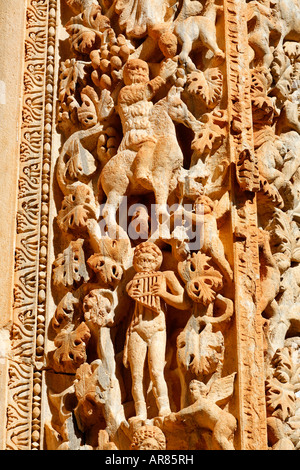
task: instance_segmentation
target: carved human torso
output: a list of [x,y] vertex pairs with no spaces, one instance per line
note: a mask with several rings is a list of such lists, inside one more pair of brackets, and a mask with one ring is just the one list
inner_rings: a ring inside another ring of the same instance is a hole
[[149,141],[155,142],[156,141],[150,121],[150,119],[153,107],[152,97],[159,88],[162,82],[162,80],[158,77],[147,84],[133,84],[122,89],[119,96],[118,106],[124,134],[123,139],[120,147],[135,150],[142,144]]

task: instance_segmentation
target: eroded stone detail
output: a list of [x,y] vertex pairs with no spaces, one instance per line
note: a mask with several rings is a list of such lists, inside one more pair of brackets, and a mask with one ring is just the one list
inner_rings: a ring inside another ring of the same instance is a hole
[[[132,450],[170,450],[299,449],[299,275],[300,250],[299,121],[299,3],[295,0],[162,0],[62,0],[61,7],[69,17],[65,25],[69,55],[61,60],[57,88],[57,103],[52,95],[55,1],[33,2],[28,9],[28,28],[35,28],[26,41],[26,61],[42,49],[41,66],[25,69],[25,93],[23,110],[24,138],[22,144],[16,261],[15,315],[12,344],[15,356],[22,359],[11,366],[11,390],[28,391],[29,380],[34,379],[33,410],[22,414],[9,402],[8,448],[27,448],[30,431],[34,448],[39,448],[42,425],[47,449]],[[61,139],[61,148],[51,148],[52,113],[56,106],[56,129]],[[33,430],[25,429],[19,440],[13,436],[13,428],[22,424],[32,412]],[[55,210],[49,206],[50,164],[53,162]],[[37,95],[39,77],[46,66],[45,94]],[[44,127],[31,131],[31,123],[40,121],[45,104]],[[40,403],[41,384],[47,389],[48,405]],[[53,225],[54,240],[48,240],[49,220]],[[38,32],[35,21],[46,22]],[[54,251],[48,260],[48,243]],[[44,139],[41,159],[40,137]]]

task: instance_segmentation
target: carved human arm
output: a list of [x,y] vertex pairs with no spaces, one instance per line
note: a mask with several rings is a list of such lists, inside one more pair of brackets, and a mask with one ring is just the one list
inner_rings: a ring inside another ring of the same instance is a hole
[[162,64],[159,75],[150,81],[148,82],[146,90],[146,96],[148,100],[151,100],[159,90],[175,72],[178,64],[171,59],[169,59],[165,61]]
[[159,76],[165,81],[166,81],[175,73],[178,66],[177,62],[171,59],[167,59],[166,61],[163,61],[161,66]]
[[[191,301],[185,293],[185,291],[172,271],[165,271],[164,274],[165,282],[155,284],[152,288],[152,292],[154,295],[158,295],[169,305],[179,309],[184,310],[191,307]],[[166,291],[168,287],[171,292]]]

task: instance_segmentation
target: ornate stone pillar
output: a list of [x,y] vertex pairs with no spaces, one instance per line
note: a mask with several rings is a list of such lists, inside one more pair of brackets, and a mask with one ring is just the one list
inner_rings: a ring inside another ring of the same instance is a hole
[[[0,21],[1,25],[0,44],[1,69],[0,74],[0,139],[1,143],[0,206],[1,232],[0,249],[2,262],[1,287],[1,294],[0,303],[1,307],[0,328],[0,392],[1,396],[0,413],[1,426],[0,431],[0,449],[6,449],[6,443],[7,395],[9,362],[11,358],[10,343],[10,331],[12,326],[13,308],[14,262],[14,257],[16,226],[16,210],[18,187],[19,150],[20,140],[22,87],[25,16],[25,7],[24,2],[17,6],[12,0],[0,4]],[[13,64],[10,58],[14,57]]]
[[[8,449],[89,450],[232,450],[299,449],[300,241],[299,66],[300,8],[296,0],[28,0],[23,13],[0,6],[1,20],[17,18],[19,51],[11,83],[5,73],[0,79],[0,109],[3,113],[3,164],[7,169],[7,186],[1,185],[1,224],[7,207],[12,223],[5,224],[1,248],[7,270],[3,280],[2,313],[0,328],[0,390],[3,397],[0,413],[5,426],[0,427],[1,446]],[[1,37],[5,61],[10,53],[7,30]],[[16,165],[8,164],[8,154],[16,156]]]
[[266,410],[265,394],[263,334],[261,312],[257,308],[260,292],[259,242],[256,192],[260,191],[260,183],[257,156],[254,147],[251,89],[251,72],[249,63],[248,40],[247,5],[245,1],[225,0],[224,5],[225,42],[226,46],[226,72],[228,95],[229,150],[232,166],[231,193],[232,209],[232,229],[233,235],[235,302],[238,375],[239,415],[240,444],[242,449],[255,450],[267,448]]

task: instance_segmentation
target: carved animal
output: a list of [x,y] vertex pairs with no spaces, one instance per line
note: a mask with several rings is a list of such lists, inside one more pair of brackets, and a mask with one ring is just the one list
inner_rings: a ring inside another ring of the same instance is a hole
[[[169,115],[168,110],[169,105],[167,100],[160,101],[155,105],[150,101],[155,93],[164,81],[158,76],[150,82],[147,76],[148,72],[145,68],[145,62],[131,60],[131,68],[136,67],[132,73],[133,77],[121,91],[119,101],[119,105],[124,134],[123,140],[117,154],[105,165],[100,176],[100,182],[107,199],[103,214],[108,226],[116,226],[116,213],[124,195],[144,194],[154,192],[157,208],[158,219],[163,214],[167,214],[166,207],[169,195],[174,191],[177,185],[177,176],[183,163],[183,155],[177,140],[175,127]],[[134,74],[138,77],[134,79]],[[133,80],[138,80],[134,84]]]
[[193,403],[185,408],[176,413],[173,413],[164,420],[164,426],[174,425],[182,428],[186,433],[196,425],[202,428],[212,430],[211,450],[235,450],[232,441],[237,425],[235,417],[228,412],[221,408],[220,403],[228,401],[233,392],[233,385],[235,374],[233,374],[215,382],[211,387],[206,386],[204,383],[196,380],[191,381],[189,387]]
[[278,16],[282,23],[280,24],[282,32],[280,41],[279,46],[283,44],[284,39],[288,40],[299,41],[300,39],[300,4],[299,0],[276,0],[274,2],[276,11],[278,12]]
[[270,48],[270,34],[275,32],[273,41],[277,51],[282,51],[284,40],[300,41],[300,5],[299,0],[272,0],[269,8],[263,5],[259,1],[255,1],[248,4],[249,38],[249,43],[258,55],[262,56],[264,65],[269,66],[272,61],[273,54]]
[[[233,277],[233,273],[230,265],[226,258],[223,244],[219,237],[219,233],[216,216],[214,210],[214,203],[208,196],[200,196],[195,200],[196,213],[186,213],[185,216],[187,220],[191,219],[192,223],[198,226],[201,251],[212,257],[214,262],[217,264],[227,281],[231,284]],[[200,213],[197,213],[199,207]],[[203,208],[203,214],[201,211]],[[197,232],[197,226],[195,230]]]
[[147,34],[147,30],[152,26],[170,18],[173,12],[173,8],[170,8],[170,2],[167,0],[117,0],[115,3],[115,7],[116,11],[119,15],[119,23],[122,30],[125,30],[128,37],[141,38]]
[[[205,46],[213,52],[216,58],[224,59],[225,55],[218,45],[216,35],[216,20],[217,12],[223,8],[216,5],[214,0],[208,0],[206,3],[204,12],[202,16],[186,16],[193,4],[197,3],[190,0],[185,0],[184,4],[184,8],[174,23],[174,32],[182,45],[182,49],[178,59],[187,64],[192,69],[196,68],[189,56],[193,48],[199,43]],[[198,11],[194,7],[194,11]]]
[[264,65],[269,67],[273,59],[273,54],[270,48],[270,33],[274,31],[279,35],[278,24],[277,27],[272,17],[268,8],[258,2],[254,1],[247,4],[248,29],[249,35],[249,44],[259,59],[262,59]]

